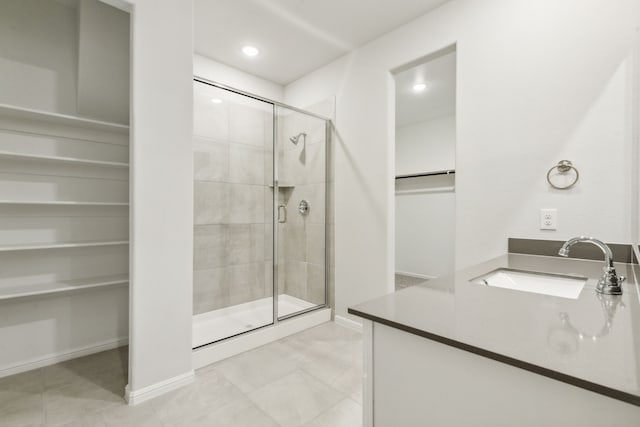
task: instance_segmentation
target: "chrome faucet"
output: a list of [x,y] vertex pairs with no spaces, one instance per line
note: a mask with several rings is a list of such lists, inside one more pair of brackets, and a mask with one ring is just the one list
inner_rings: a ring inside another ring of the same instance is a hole
[[558,252],[559,256],[568,257],[571,248],[574,244],[584,242],[593,244],[597,246],[603,251],[605,258],[604,274],[599,280],[596,289],[597,292],[610,295],[620,295],[623,293],[620,285],[625,279],[625,277],[617,275],[613,263],[613,255],[611,249],[603,242],[597,239],[590,237],[581,236],[579,237],[575,237],[566,241]]

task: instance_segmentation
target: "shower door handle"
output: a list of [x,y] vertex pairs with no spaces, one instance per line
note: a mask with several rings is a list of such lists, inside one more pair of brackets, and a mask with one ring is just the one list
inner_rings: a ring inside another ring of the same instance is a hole
[[[287,218],[287,214],[286,207],[285,205],[279,205],[278,208],[278,222],[281,223],[285,223]],[[282,216],[281,214],[282,212]]]

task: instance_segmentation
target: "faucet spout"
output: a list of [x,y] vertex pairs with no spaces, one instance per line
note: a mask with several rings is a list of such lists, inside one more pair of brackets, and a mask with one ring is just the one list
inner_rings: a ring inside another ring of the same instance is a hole
[[561,256],[568,257],[572,246],[578,243],[590,243],[600,248],[604,255],[605,261],[605,265],[603,269],[604,273],[598,283],[596,290],[597,292],[610,295],[622,295],[622,289],[620,285],[625,279],[623,276],[617,276],[613,262],[613,255],[611,249],[602,241],[592,237],[580,236],[569,239],[565,242],[558,253]]
[[586,243],[590,243],[600,248],[604,255],[605,259],[605,263],[607,267],[613,267],[613,255],[611,249],[605,243],[598,239],[592,237],[580,236],[569,239],[565,242],[561,248],[558,253],[560,256],[567,257],[569,254],[571,247],[577,243],[585,242]]

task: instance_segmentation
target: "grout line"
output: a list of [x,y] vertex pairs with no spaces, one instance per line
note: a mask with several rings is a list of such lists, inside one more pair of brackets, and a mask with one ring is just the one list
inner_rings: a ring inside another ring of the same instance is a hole
[[309,423],[310,423],[318,419],[327,413],[331,410],[335,408],[342,403],[347,400],[350,400],[359,407],[362,408],[362,405],[353,399],[349,396],[348,396],[344,398],[335,403],[335,404],[324,410],[319,414],[308,422]]
[[40,367],[42,368],[38,368],[39,372],[40,384],[41,388],[40,389],[41,404],[42,416],[43,425],[45,426],[47,425],[46,418],[45,391],[46,393],[45,387],[44,368]]

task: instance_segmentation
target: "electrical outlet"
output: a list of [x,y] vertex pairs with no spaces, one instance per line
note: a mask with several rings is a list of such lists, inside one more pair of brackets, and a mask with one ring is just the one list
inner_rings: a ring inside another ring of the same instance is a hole
[[557,230],[557,209],[540,209],[540,230]]

